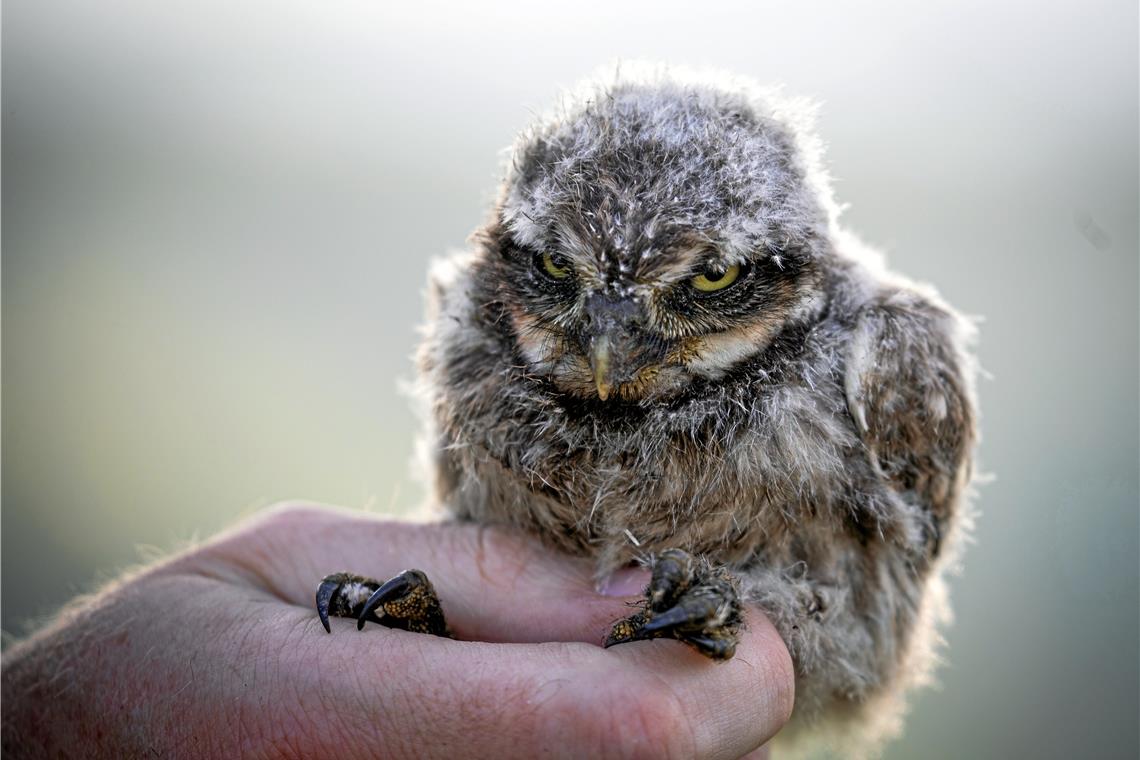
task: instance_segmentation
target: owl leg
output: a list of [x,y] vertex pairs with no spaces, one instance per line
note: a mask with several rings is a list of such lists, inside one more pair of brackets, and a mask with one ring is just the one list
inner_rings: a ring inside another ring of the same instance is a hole
[[337,573],[326,576],[319,585],[316,594],[316,608],[324,629],[330,633],[329,616],[350,617],[357,619],[360,630],[368,620],[389,627],[447,637],[451,636],[437,595],[430,581],[421,570],[406,570],[382,584],[370,578],[346,573]]
[[734,655],[743,621],[738,580],[723,568],[695,558],[680,549],[668,549],[656,557],[642,609],[614,625],[604,643],[605,647],[634,641],[668,637],[684,642],[713,660],[727,660]]

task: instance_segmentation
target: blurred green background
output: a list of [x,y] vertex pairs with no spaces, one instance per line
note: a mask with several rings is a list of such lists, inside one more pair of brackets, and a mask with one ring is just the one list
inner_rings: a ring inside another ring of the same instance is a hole
[[408,467],[417,423],[397,385],[410,378],[427,261],[464,241],[488,207],[504,145],[565,86],[617,56],[719,66],[823,100],[821,126],[848,224],[887,250],[896,269],[934,283],[959,309],[982,316],[983,469],[997,476],[980,494],[981,521],[954,590],[956,615],[940,689],[923,693],[891,758],[1138,757],[1138,158],[1137,3],[746,3],[502,3],[491,6],[356,2],[72,2],[9,0],[3,7],[3,630],[18,637],[62,602],[138,558],[138,545],[171,547],[278,499],[303,498],[398,512],[417,503],[423,492]]

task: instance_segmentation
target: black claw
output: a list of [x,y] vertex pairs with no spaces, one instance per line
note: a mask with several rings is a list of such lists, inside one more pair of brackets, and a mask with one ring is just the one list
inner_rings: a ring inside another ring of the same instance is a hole
[[335,578],[331,576],[324,579],[319,586],[316,593],[316,605],[319,617],[322,624],[327,633],[331,633],[331,629],[329,621],[329,608],[331,600],[333,596],[342,584],[341,580]]
[[636,641],[660,638],[674,638],[689,645],[708,658],[719,661],[727,660],[734,655],[742,622],[738,582],[724,569],[695,558],[680,549],[670,549],[663,552],[655,559],[651,581],[646,590],[640,611],[614,624],[604,642],[605,647]]
[[665,612],[655,616],[642,627],[642,632],[649,634],[656,632],[670,629],[683,623],[691,621],[691,613],[681,605],[671,608]]
[[709,658],[716,660],[728,660],[735,654],[736,644],[734,639],[719,638],[697,635],[688,635],[682,640]]
[[325,577],[318,587],[316,594],[316,606],[323,628],[331,633],[329,617],[348,617],[357,619],[358,630],[367,622],[374,622],[387,627],[446,637],[451,636],[437,596],[427,576],[420,570],[407,570],[383,584],[371,578],[347,573],[336,573]]
[[385,602],[403,595],[407,593],[411,585],[405,574],[400,574],[385,583],[372,593],[361,609],[357,619],[358,630],[362,630],[367,620],[379,620],[372,612]]
[[[321,581],[316,592],[316,608],[322,625],[328,634],[331,630],[329,619],[334,616],[356,616],[356,605],[351,598],[345,598],[344,594],[358,586],[374,588],[379,584],[371,579],[342,572],[328,575]],[[374,615],[367,615],[368,620],[379,621]],[[355,592],[352,598],[356,598],[359,592]]]
[[646,614],[639,612],[614,624],[603,643],[603,648],[648,638],[643,633]]

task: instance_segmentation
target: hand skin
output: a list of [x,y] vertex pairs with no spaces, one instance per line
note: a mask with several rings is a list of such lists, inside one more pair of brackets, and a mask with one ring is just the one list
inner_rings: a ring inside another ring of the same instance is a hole
[[[473,525],[399,523],[327,508],[286,506],[270,510],[205,544],[129,577],[62,614],[55,623],[3,656],[3,750],[6,757],[247,757],[266,758],[323,757],[741,757],[759,748],[788,720],[793,700],[793,671],[787,650],[770,623],[757,610],[747,610],[747,630],[732,661],[716,665],[674,640],[656,640],[603,649],[598,645],[611,623],[627,614],[644,577],[625,578],[626,597],[603,596],[595,590],[588,561],[553,553],[521,535]],[[328,636],[314,613],[313,594],[318,580],[330,571],[351,570],[383,579],[413,566],[431,576],[457,641],[369,625],[359,633],[353,620],[334,618]]]

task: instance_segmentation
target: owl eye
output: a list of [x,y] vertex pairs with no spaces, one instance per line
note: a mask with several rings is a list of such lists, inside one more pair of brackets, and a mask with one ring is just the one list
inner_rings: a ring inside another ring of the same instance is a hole
[[569,261],[561,255],[546,252],[536,256],[536,267],[547,276],[557,280],[564,280],[571,276],[571,267]]
[[738,279],[741,269],[740,264],[733,264],[726,269],[708,270],[694,277],[690,281],[691,286],[700,292],[713,292],[725,289],[731,285]]

